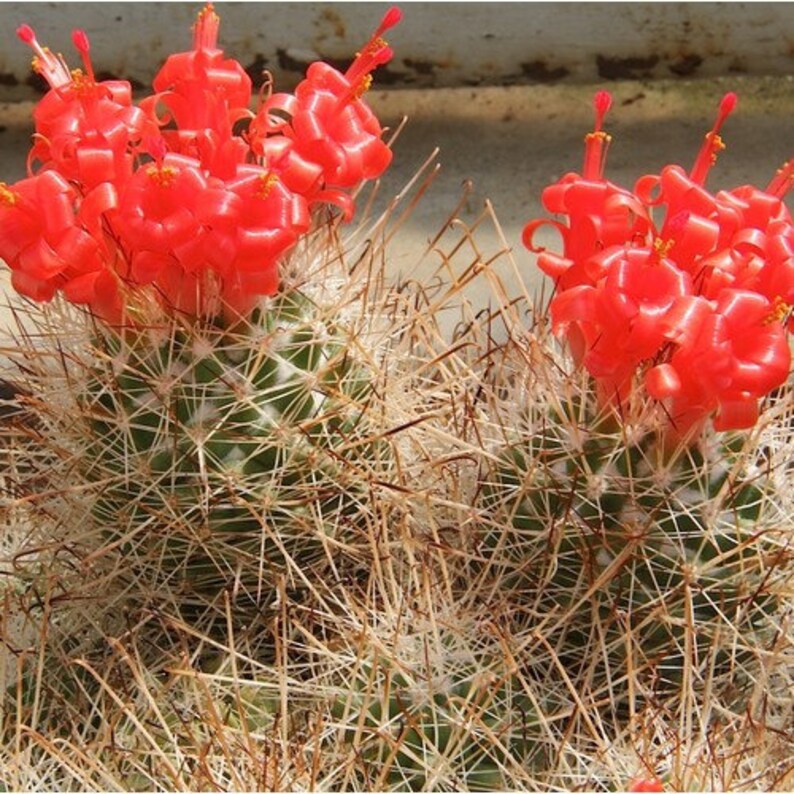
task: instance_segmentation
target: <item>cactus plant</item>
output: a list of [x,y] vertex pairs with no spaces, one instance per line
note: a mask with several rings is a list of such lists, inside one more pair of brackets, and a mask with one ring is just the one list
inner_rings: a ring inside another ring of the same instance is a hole
[[597,700],[606,698],[613,708],[626,709],[630,691],[637,702],[680,690],[682,683],[697,689],[747,686],[775,629],[775,616],[782,611],[781,584],[790,573],[787,516],[776,493],[780,460],[772,460],[757,438],[717,438],[713,431],[692,444],[665,450],[658,431],[659,418],[647,412],[621,425],[598,405],[594,390],[578,375],[559,376],[541,384],[540,367],[552,365],[528,357],[520,363],[535,370],[513,394],[521,396],[524,410],[499,417],[510,429],[503,438],[504,449],[484,484],[482,508],[487,517],[478,553],[490,562],[529,615],[541,615],[546,637],[573,680]]
[[361,636],[354,653],[334,664],[331,685],[329,739],[336,741],[344,773],[339,782],[345,789],[386,790],[441,790],[474,791],[504,790],[532,777],[533,769],[540,767],[547,751],[547,728],[540,713],[543,701],[522,674],[515,659],[489,628],[489,620],[448,613],[433,618],[432,610],[445,610],[436,602],[427,618],[403,616],[393,636]]
[[200,598],[234,582],[254,601],[262,601],[261,589],[273,594],[275,575],[302,576],[340,544],[351,542],[350,521],[362,492],[357,486],[372,446],[366,440],[365,400],[376,375],[353,349],[354,330],[335,321],[333,313],[297,289],[276,296],[249,320],[232,329],[170,326],[159,340],[151,331],[103,338],[79,398],[86,434],[83,475],[88,482],[100,484],[94,502],[94,519],[146,579],[146,568],[177,590],[182,586]]
[[[123,556],[131,583],[151,593],[163,591],[185,608],[217,607],[227,589],[239,604],[265,605],[274,598],[279,577],[303,583],[317,565],[358,543],[355,515],[382,452],[367,413],[382,351],[363,345],[360,336],[372,332],[363,288],[346,275],[326,206],[335,204],[349,220],[355,212],[351,191],[386,168],[391,158],[379,123],[363,99],[374,69],[392,56],[380,34],[400,20],[393,8],[345,73],[315,62],[294,94],[269,94],[250,112],[251,82],[243,68],[217,48],[218,18],[210,5],[197,16],[192,51],[171,56],[154,79],[155,94],[133,105],[128,84],[94,78],[87,35],[77,30],[73,37],[85,67],[71,72],[23,25],[17,33],[37,54],[36,66],[52,87],[35,112],[37,133],[30,159],[44,168],[13,186],[2,185],[3,252],[17,290],[39,302],[58,294],[89,309],[85,334],[62,367],[63,401],[45,417],[45,432],[60,448],[105,548]],[[52,378],[52,367],[44,366],[34,378]],[[52,388],[41,381],[34,389],[40,395]],[[171,116],[156,115],[163,104]]]
[[[794,292],[786,254],[794,229],[783,201],[794,163],[786,164],[764,192],[749,186],[711,196],[702,185],[723,144],[717,133],[737,102],[729,93],[689,175],[678,166],[667,166],[658,177],[642,177],[633,193],[603,179],[608,136],[601,127],[612,98],[600,91],[596,96],[597,128],[587,136],[583,175],[569,174],[543,193],[547,209],[567,216],[569,222],[537,220],[525,227],[525,243],[539,254],[538,265],[556,280],[557,291],[549,307],[553,331],[565,337],[578,372],[572,371],[543,328],[528,336],[516,327],[493,396],[493,423],[500,431],[498,461],[483,489],[487,526],[481,537],[486,552],[502,559],[512,585],[534,614],[545,615],[551,645],[580,686],[622,708],[629,698],[716,686],[718,680],[731,688],[750,678],[781,613],[780,584],[789,573],[788,522],[780,485],[780,469],[788,465],[762,442],[763,424],[785,421],[781,400],[759,420],[759,400],[784,383],[791,363],[784,318]],[[532,238],[543,223],[553,223],[565,242],[562,255],[538,249]],[[656,228],[652,207],[665,204],[664,221]]]

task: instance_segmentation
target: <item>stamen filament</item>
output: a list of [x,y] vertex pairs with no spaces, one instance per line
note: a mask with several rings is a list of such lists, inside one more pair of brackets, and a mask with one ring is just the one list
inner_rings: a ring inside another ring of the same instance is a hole
[[791,188],[794,181],[794,158],[788,161],[778,170],[766,189],[767,193],[782,200]]
[[33,67],[36,72],[42,75],[52,89],[58,89],[71,83],[71,74],[62,57],[54,55],[49,49],[41,46],[37,40],[34,31],[29,25],[23,24],[16,31],[18,38],[35,52],[36,56],[33,60]]
[[582,174],[585,179],[598,180],[603,178],[606,161],[606,156],[611,137],[602,130],[603,121],[612,103],[612,95],[606,91],[598,91],[594,97],[594,106],[596,114],[594,130],[585,136],[585,154]]
[[734,110],[738,101],[737,94],[730,92],[723,97],[720,104],[717,118],[712,128],[706,135],[689,177],[697,184],[703,185],[710,169],[716,162],[718,153],[726,147],[719,134],[720,129],[727,118]]

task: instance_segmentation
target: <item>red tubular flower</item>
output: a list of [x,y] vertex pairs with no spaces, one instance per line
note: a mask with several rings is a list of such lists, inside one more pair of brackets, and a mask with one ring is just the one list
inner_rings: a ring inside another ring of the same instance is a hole
[[[757,420],[758,400],[785,381],[791,364],[784,321],[794,300],[794,226],[783,200],[791,185],[794,160],[782,167],[764,191],[750,185],[712,195],[703,184],[723,145],[719,132],[738,101],[733,93],[726,94],[689,175],[678,165],[665,166],[659,175],[641,177],[632,194],[603,180],[603,163],[609,139],[601,130],[603,116],[610,104],[607,94],[596,94],[596,130],[587,137],[583,177],[571,173],[544,191],[543,202],[548,211],[568,216],[568,223],[534,220],[524,229],[524,243],[538,254],[538,267],[556,280],[557,292],[549,308],[554,332],[565,334],[576,362],[585,367],[595,379],[602,402],[613,403],[626,399],[638,373],[652,364],[641,379],[649,396],[664,402],[675,432],[692,433],[713,415],[717,430],[747,428]],[[563,239],[563,254],[548,253],[532,245],[534,232],[544,223],[555,225]],[[651,209],[658,206],[666,211],[659,231],[650,220]]]
[[720,199],[734,208],[738,221],[724,247],[704,263],[710,269],[704,293],[714,297],[725,287],[748,289],[762,294],[770,301],[781,299],[790,305],[794,304],[794,224],[783,200],[790,184],[794,160],[779,170],[781,175],[789,174],[787,179],[776,178],[765,191],[748,185],[718,194]]
[[310,227],[310,216],[306,199],[291,192],[275,174],[259,166],[241,166],[235,179],[227,183],[226,188],[240,199],[240,210],[232,230],[235,254],[230,267],[222,271],[224,278],[224,297],[227,304],[241,313],[248,311],[255,302],[255,296],[274,294],[278,286],[278,264],[280,257],[294,245],[298,237]]
[[777,318],[774,306],[762,296],[748,291],[725,289],[714,303],[700,298],[701,306],[709,305],[710,311],[701,311],[695,329],[672,354],[670,361],[651,370],[646,379],[646,387],[653,398],[670,401],[668,408],[671,421],[678,432],[684,434],[717,410],[714,425],[717,430],[738,429],[752,426],[757,420],[759,399],[784,382],[789,373],[791,358],[785,330]]
[[[382,130],[379,122],[362,97],[371,84],[371,72],[391,59],[392,51],[381,37],[384,32],[398,23],[402,14],[393,7],[385,15],[372,37],[344,74],[322,62],[311,63],[305,80],[298,86],[293,97],[277,94],[264,103],[251,126],[250,134],[253,150],[262,155],[288,186],[303,193],[313,201],[328,201],[339,204],[349,217],[353,206],[343,191],[382,174],[391,162],[391,151],[381,138]],[[288,124],[275,111],[289,114]]]
[[101,183],[111,183],[118,187],[132,174],[133,160],[131,145],[139,140],[145,125],[144,113],[132,105],[130,84],[124,81],[110,81],[96,82],[89,55],[89,41],[84,31],[75,31],[73,40],[83,59],[85,72],[77,69],[70,72],[63,61],[40,46],[31,28],[23,24],[18,30],[18,37],[37,53],[33,66],[50,83],[51,89],[38,104],[34,112],[36,134],[28,162],[39,161],[44,168],[53,169],[79,186],[81,192],[86,193]]
[[132,253],[130,264],[131,270],[126,276],[136,285],[151,283],[156,279],[160,268],[172,257],[175,250],[203,233],[196,214],[197,197],[207,186],[207,180],[197,160],[179,155],[167,155],[163,161],[138,169],[121,198],[118,209],[112,216],[112,227],[123,249]]
[[[523,230],[523,242],[529,250],[539,254],[537,262],[539,268],[556,281],[559,289],[565,290],[578,285],[594,285],[608,270],[611,260],[609,256],[614,246],[641,244],[645,240],[652,225],[646,209],[633,194],[603,178],[606,156],[611,137],[602,130],[603,120],[613,101],[607,91],[599,91],[594,100],[596,119],[594,131],[585,136],[585,155],[582,175],[570,173],[543,191],[542,201],[547,212],[568,217],[567,223],[541,219],[529,222]],[[563,254],[559,255],[536,246],[533,239],[536,232],[542,225],[552,225],[563,239]]]
[[[626,397],[631,386],[634,373],[640,363],[657,355],[660,350],[677,332],[677,318],[683,316],[682,307],[688,303],[692,288],[690,279],[670,262],[659,258],[656,250],[638,249],[618,249],[620,256],[615,257],[608,274],[594,287],[581,285],[559,293],[550,305],[553,328],[557,334],[562,330],[567,333],[575,359],[581,362],[595,379],[605,400],[620,401]],[[576,329],[572,334],[571,324]]]
[[[239,62],[224,56],[223,50],[216,46],[220,21],[211,3],[199,13],[194,29],[193,50],[170,55],[153,81],[155,94],[141,102],[141,107],[158,127],[173,122],[177,129],[161,131],[171,151],[197,157],[212,174],[225,178],[233,174],[236,164],[244,162],[249,148],[242,139],[231,135],[234,121],[251,114],[248,109],[251,98],[251,80]],[[169,112],[163,120],[156,117],[156,107],[161,102]]]
[[90,295],[79,285],[93,280],[105,269],[106,255],[103,245],[79,224],[76,211],[77,199],[76,191],[63,177],[53,171],[46,171],[38,175],[24,179],[12,186],[0,185],[0,255],[8,264],[12,271],[12,284],[20,293],[39,301],[50,301],[58,288],[77,295],[81,302],[90,302]]

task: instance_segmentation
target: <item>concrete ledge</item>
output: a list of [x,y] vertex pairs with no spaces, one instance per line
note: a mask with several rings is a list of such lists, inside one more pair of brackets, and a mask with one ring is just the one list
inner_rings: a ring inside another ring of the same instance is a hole
[[[712,76],[731,73],[786,75],[794,71],[794,14],[790,3],[557,3],[427,3],[403,2],[404,20],[388,37],[395,50],[395,61],[378,71],[377,84],[421,87]],[[25,20],[35,27],[42,42],[77,64],[70,38],[72,28],[83,28],[90,34],[96,69],[148,88],[156,69],[170,52],[190,48],[191,26],[201,3],[35,3],[5,2],[0,5],[0,99],[19,99],[32,94],[29,51],[14,38],[14,29]],[[307,62],[319,57],[347,62],[367,38],[387,7],[386,3],[253,3],[221,2],[217,7],[222,17],[221,45],[257,78],[267,68],[276,76],[276,86],[290,89],[301,76]]]

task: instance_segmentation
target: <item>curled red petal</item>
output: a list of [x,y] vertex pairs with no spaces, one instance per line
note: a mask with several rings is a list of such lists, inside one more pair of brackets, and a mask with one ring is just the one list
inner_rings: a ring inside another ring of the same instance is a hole
[[559,232],[559,233],[564,244],[568,231],[566,226],[559,222],[547,219],[536,219],[526,224],[523,229],[522,234],[522,241],[524,245],[530,252],[537,253],[545,252],[545,247],[534,245],[534,237],[537,230],[544,226],[550,226]]

